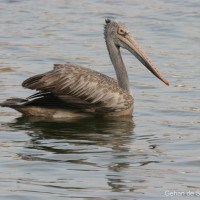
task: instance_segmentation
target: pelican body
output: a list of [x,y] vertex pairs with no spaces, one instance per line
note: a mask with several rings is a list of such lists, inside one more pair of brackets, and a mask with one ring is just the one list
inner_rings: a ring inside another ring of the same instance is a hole
[[99,115],[104,116],[119,116],[132,115],[134,102],[129,82],[127,71],[121,56],[120,48],[125,48],[131,53],[146,67],[157,77],[167,85],[170,83],[165,79],[162,76],[155,66],[143,51],[139,47],[135,41],[130,35],[123,23],[113,20],[105,19],[104,34],[106,44],[112,64],[113,64],[117,77],[117,81],[114,79],[108,76],[92,70],[72,63],[59,64],[55,64],[53,70],[42,74],[36,75],[25,80],[22,84],[23,87],[39,91],[35,94],[30,96],[25,99],[17,98],[10,98],[0,104],[3,107],[10,107],[20,112],[25,115],[46,117],[51,118],[63,118],[87,116]]

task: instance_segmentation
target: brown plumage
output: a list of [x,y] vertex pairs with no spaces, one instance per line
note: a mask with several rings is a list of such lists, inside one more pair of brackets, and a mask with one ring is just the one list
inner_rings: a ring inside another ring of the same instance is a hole
[[64,64],[56,64],[53,70],[45,73],[34,76],[24,81],[22,84],[23,87],[40,91],[40,96],[47,94],[49,95],[48,91],[67,105],[65,106],[71,108],[75,107],[81,109],[82,112],[99,113],[117,112],[121,111],[126,110],[132,107],[133,103],[133,99],[131,95],[121,88],[120,88],[115,80],[105,75],[84,67],[75,64],[69,63]]

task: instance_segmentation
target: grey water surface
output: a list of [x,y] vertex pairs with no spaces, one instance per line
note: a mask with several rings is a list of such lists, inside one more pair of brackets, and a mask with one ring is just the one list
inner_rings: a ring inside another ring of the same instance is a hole
[[108,0],[98,1],[85,0],[81,1],[59,0],[0,0],[0,102],[10,97],[25,97],[35,92],[21,87],[21,82],[30,76],[51,70],[54,63],[74,62],[114,77],[116,77],[108,55],[103,36],[103,26],[105,18],[111,18],[124,22],[135,39],[154,62],[171,84],[167,87],[150,73],[127,51],[122,51],[123,56],[128,72],[135,101],[133,118],[105,119],[97,118],[68,121],[54,121],[35,118],[27,118],[8,108],[0,108],[0,199],[9,200],[37,199],[62,200],[66,199],[83,200],[89,199],[102,200],[163,199],[199,199],[200,195],[200,62],[200,0],[134,0],[112,1]]

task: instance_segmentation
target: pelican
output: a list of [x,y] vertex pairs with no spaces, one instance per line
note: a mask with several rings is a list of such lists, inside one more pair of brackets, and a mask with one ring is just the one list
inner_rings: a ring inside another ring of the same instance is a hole
[[55,64],[53,70],[29,78],[22,83],[23,87],[38,91],[35,94],[30,96],[25,99],[19,98],[10,98],[0,104],[3,107],[9,107],[18,111],[25,115],[46,117],[51,118],[62,118],[88,116],[100,115],[101,116],[132,116],[134,101],[132,94],[128,77],[127,71],[121,56],[120,48],[126,49],[131,53],[150,71],[158,78],[167,85],[169,85],[169,83],[161,74],[153,63],[136,43],[123,23],[106,18],[104,28],[104,37],[111,61],[114,67],[116,73],[117,81],[111,77],[73,63]]

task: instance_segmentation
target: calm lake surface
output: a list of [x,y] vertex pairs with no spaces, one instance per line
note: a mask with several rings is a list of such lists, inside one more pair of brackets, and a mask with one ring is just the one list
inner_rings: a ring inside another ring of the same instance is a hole
[[103,29],[104,19],[108,17],[124,22],[133,36],[170,82],[170,87],[166,86],[151,74],[127,51],[122,51],[124,60],[128,71],[135,102],[135,108],[132,119],[123,118],[115,119],[86,119],[74,121],[46,121],[36,118],[28,119],[23,117],[18,113],[8,108],[0,108],[0,199],[7,200],[37,199],[62,200],[66,199],[83,200],[89,199],[104,200],[161,199],[199,199],[200,193],[200,70],[200,31],[199,17],[200,5],[199,0],[154,0],[94,1],[36,0],[32,1],[22,0],[0,0],[0,102],[9,97],[25,97],[35,92],[21,88],[21,82],[34,74],[45,72],[52,69],[54,63],[74,62],[114,77],[115,73],[109,59],[103,36]]

